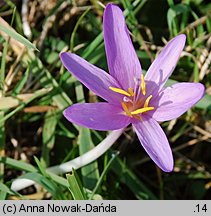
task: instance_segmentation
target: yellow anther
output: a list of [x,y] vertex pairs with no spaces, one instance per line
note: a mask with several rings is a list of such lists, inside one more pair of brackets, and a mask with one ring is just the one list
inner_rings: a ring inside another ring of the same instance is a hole
[[109,87],[109,89],[120,94],[126,95],[126,96],[130,97],[131,95],[129,93],[122,89],[113,87]]
[[132,88],[128,88],[128,91],[131,96],[134,96],[134,92]]
[[138,109],[130,113],[133,115],[136,115],[142,113],[152,110],[154,110],[154,107],[147,107],[139,109]]
[[147,94],[146,93],[146,87],[144,79],[144,75],[142,73],[141,78],[141,87],[143,95]]
[[129,110],[128,109],[128,108],[124,102],[122,102],[122,106],[126,114],[130,117],[132,117],[132,116]]
[[146,100],[144,104],[144,108],[148,107],[149,101],[151,100],[152,96],[151,94]]

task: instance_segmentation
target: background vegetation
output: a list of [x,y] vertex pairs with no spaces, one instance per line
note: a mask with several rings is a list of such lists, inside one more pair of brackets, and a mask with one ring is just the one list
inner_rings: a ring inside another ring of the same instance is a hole
[[[64,69],[59,58],[59,52],[69,50],[78,54],[92,63],[107,70],[102,30],[102,19],[104,7],[109,1],[85,0],[26,0],[20,1],[5,0],[0,2],[0,131],[0,199],[171,199],[211,199],[211,70],[210,66],[211,58],[211,1],[199,0],[121,0],[112,1],[121,7],[125,13],[127,24],[130,30],[132,39],[145,73],[159,51],[169,39],[182,32],[187,35],[186,47],[168,85],[178,81],[194,81],[203,83],[206,87],[206,95],[195,107],[176,120],[162,123],[162,127],[167,135],[172,148],[175,160],[174,172],[168,174],[161,171],[156,166],[148,157],[130,127],[125,132],[108,152],[91,164],[78,170],[71,175],[52,176],[47,173],[44,168],[70,160],[82,154],[92,148],[105,138],[107,133],[76,127],[66,120],[62,115],[62,111],[73,103],[84,101],[98,101],[97,97],[90,92]],[[35,180],[38,184],[17,192],[10,190],[11,182],[20,176]]]

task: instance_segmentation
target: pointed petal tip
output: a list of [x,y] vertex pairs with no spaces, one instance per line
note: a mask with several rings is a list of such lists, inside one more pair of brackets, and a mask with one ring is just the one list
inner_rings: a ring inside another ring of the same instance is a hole
[[201,93],[201,99],[204,95],[205,93],[205,89],[206,90],[204,85],[201,83],[196,83],[198,86],[198,88]]
[[[204,85],[202,83],[192,82],[194,83],[190,83],[186,82],[188,83],[183,83],[185,84],[189,85],[188,84],[191,86],[192,84],[192,92],[195,91],[194,93],[195,97],[195,103],[193,105],[199,101],[204,96],[205,92],[205,90],[206,90]],[[191,91],[191,88],[190,90],[188,89],[187,88],[187,92],[188,90]],[[180,84],[179,82],[178,84]]]
[[166,88],[161,92],[160,93],[160,97],[158,100],[157,107],[155,111],[152,116],[156,121],[160,122],[167,121],[178,118],[202,99],[205,93],[205,89],[204,85],[200,83],[190,82],[181,82],[179,83],[174,84],[171,86]]
[[172,172],[174,168],[174,165],[173,156],[171,161],[168,162],[170,163],[163,165],[165,166],[160,167],[161,170],[168,173]]
[[67,120],[71,122],[71,118],[70,117],[71,115],[70,114],[71,106],[70,106],[63,111],[63,115]]
[[59,55],[61,60],[64,56],[65,56],[66,52],[61,52]]
[[120,9],[119,8],[116,4],[110,2],[110,3],[107,4],[105,10],[110,10],[112,8]]
[[180,34],[175,37],[176,38],[177,38],[183,41],[186,41],[186,35],[184,34]]
[[120,84],[124,90],[128,89],[129,87],[134,86],[134,77],[140,77],[142,73],[141,65],[131,40],[128,29],[126,24],[124,15],[120,7],[114,4],[110,3],[106,6],[103,17],[103,27],[104,41],[109,72],[111,76],[113,76]]
[[178,44],[181,48],[182,50],[184,48],[186,41],[186,35],[184,34],[180,34],[178,35],[171,40]]
[[151,118],[142,117],[143,121],[140,123],[133,123],[133,127],[143,147],[150,157],[159,168],[165,172],[172,172],[174,165],[174,161],[171,149],[168,141],[166,136],[164,132],[160,126],[156,121]]
[[67,58],[73,53],[67,52],[61,52],[59,55],[60,58],[62,62],[63,64],[65,60],[66,62]]
[[65,66],[65,64],[67,60],[68,56],[68,52],[61,52],[59,55],[61,61],[64,66]]
[[184,48],[186,41],[186,37],[184,34],[180,34],[170,40],[161,51],[157,57],[153,62],[147,72],[145,76],[145,80],[150,82],[153,83],[153,82],[157,84],[157,87],[151,88],[152,89],[149,93],[153,94],[156,91],[158,91],[162,89],[169,77],[172,73],[175,68],[177,63]]
[[197,90],[197,94],[195,98],[196,98],[196,102],[192,105],[194,105],[200,101],[204,96],[206,91],[205,86],[201,83],[194,83],[194,86]]
[[103,18],[104,16],[104,20],[107,15],[108,17],[111,12],[112,14],[112,10],[114,13],[114,11],[123,13],[122,12],[122,11],[116,4],[112,3],[108,3],[106,6],[105,11],[104,9],[104,14]]
[[171,150],[168,154],[168,158],[167,156],[164,160],[164,158],[160,158],[159,164],[158,161],[154,160],[153,160],[155,163],[162,171],[167,172],[169,173],[173,171],[174,167],[174,161],[172,153],[172,152]]

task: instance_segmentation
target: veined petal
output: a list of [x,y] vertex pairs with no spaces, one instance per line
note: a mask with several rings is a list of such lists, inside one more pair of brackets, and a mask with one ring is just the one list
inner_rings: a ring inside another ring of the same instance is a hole
[[108,65],[110,74],[117,80],[118,80],[124,90],[126,90],[130,87],[134,87],[134,78],[141,78],[142,71],[140,63],[130,38],[123,14],[121,10],[118,6],[109,3],[106,7],[104,14],[104,40],[107,57]]
[[159,91],[164,85],[176,66],[177,63],[179,59],[181,53],[184,47],[186,39],[186,35],[182,34],[180,35],[179,35],[174,38],[169,42],[167,44],[163,49],[156,59],[153,62],[147,72],[145,78],[145,80],[151,82],[149,83],[154,83],[154,87],[147,91],[151,91],[147,93],[153,93],[154,90]]
[[81,103],[75,104],[67,108],[64,112],[64,116],[71,122],[77,124],[81,126],[90,128],[90,129],[106,131],[107,130],[115,130],[123,128],[130,124],[131,118],[123,114],[123,110],[116,106],[104,102],[100,102],[98,103]]
[[203,85],[199,83],[177,83],[161,91],[157,98],[154,98],[151,102],[152,104],[158,103],[155,105],[155,111],[152,116],[155,120],[160,121],[168,121],[174,119],[178,117],[184,113],[194,105],[203,97],[205,89]]
[[142,118],[143,121],[137,122],[138,123],[133,123],[133,126],[141,143],[143,147],[149,155],[152,160],[164,171],[167,172],[171,172],[173,169],[173,159],[172,152],[170,148],[169,143],[167,139],[165,134],[160,126],[156,121],[151,118],[145,117]]
[[91,64],[82,58],[72,53],[66,52],[64,52],[60,54],[60,56],[61,60],[66,69],[70,72],[82,83],[89,89],[99,96],[107,101],[115,104],[119,103],[119,102],[121,98],[118,94],[116,94],[109,89],[110,86],[119,88],[120,87],[117,81],[111,76],[107,73],[101,69]]

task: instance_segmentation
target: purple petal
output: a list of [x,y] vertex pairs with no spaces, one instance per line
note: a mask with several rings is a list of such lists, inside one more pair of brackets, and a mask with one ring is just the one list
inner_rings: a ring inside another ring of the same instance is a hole
[[151,102],[153,104],[158,103],[154,106],[157,107],[155,110],[152,117],[156,120],[159,121],[166,121],[174,119],[180,116],[194,105],[203,97],[205,89],[203,85],[199,83],[177,83],[167,88],[160,92],[158,98],[154,98]]
[[110,74],[117,80],[118,80],[122,87],[126,90],[130,87],[134,88],[134,78],[141,78],[142,71],[141,66],[130,38],[123,14],[119,7],[112,4],[108,4],[105,10],[104,15],[104,40],[107,57],[108,65]]
[[169,143],[165,134],[160,126],[156,121],[151,118],[142,117],[143,121],[140,121],[134,124],[133,125],[133,126],[142,145],[151,158],[163,171],[167,172],[171,172],[173,169],[173,159],[172,152],[170,148]]
[[101,103],[85,103],[75,104],[67,108],[64,112],[64,116],[71,122],[79,125],[85,127],[96,130],[104,130],[102,131],[111,130],[115,130],[123,128],[130,124],[131,118],[123,114],[123,110],[120,108],[116,106],[103,102],[99,102]]
[[178,60],[183,49],[185,44],[186,36],[183,34],[181,34],[172,39],[163,49],[161,52],[151,65],[146,74],[145,79],[145,80],[151,82],[149,83],[154,83],[154,88],[149,89],[150,93],[153,93],[154,90],[159,91],[164,85],[176,66]]
[[68,52],[64,52],[60,54],[60,56],[61,60],[66,69],[70,72],[81,82],[89,89],[99,96],[107,101],[108,101],[115,104],[120,103],[117,101],[121,100],[121,99],[120,95],[114,92],[109,89],[110,86],[120,88],[119,84],[118,83],[114,78],[104,71],[97,67],[87,62],[87,61],[80,57],[74,54]]

